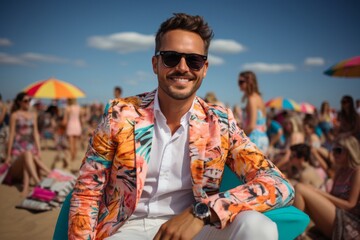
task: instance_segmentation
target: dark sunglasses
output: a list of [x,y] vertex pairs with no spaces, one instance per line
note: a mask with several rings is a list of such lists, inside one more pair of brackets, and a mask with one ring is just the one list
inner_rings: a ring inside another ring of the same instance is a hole
[[22,102],[27,103],[28,103],[32,100],[28,98],[26,98],[22,100]]
[[155,56],[159,56],[159,54],[162,58],[162,61],[165,67],[172,68],[178,65],[181,60],[182,57],[184,57],[186,61],[188,67],[193,70],[200,70],[204,65],[207,59],[207,56],[198,54],[190,53],[192,54],[183,53],[179,53],[175,51],[158,51],[155,55]]
[[334,147],[332,150],[334,154],[341,154],[343,150],[343,148],[341,147]]
[[240,85],[246,82],[245,80],[239,80],[238,83],[238,85]]

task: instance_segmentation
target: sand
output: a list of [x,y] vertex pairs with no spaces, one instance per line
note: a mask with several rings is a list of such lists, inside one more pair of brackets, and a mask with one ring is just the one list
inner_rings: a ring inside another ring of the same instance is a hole
[[[16,186],[9,186],[4,184],[0,184],[0,240],[30,240],[34,239],[41,240],[45,240],[52,239],[55,226],[60,209],[60,208],[52,209],[54,210],[38,213],[32,213],[27,210],[14,208],[25,198],[21,196],[20,189]],[[48,167],[52,165],[56,152],[53,150],[42,150],[42,158]],[[84,154],[84,150],[79,150],[76,161],[72,164],[71,169],[75,170],[79,169],[80,164]],[[61,166],[57,165],[55,167],[61,169]]]

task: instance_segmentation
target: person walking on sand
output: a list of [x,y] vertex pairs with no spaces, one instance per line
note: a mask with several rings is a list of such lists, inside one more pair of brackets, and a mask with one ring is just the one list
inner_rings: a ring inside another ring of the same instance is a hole
[[[270,160],[255,146],[237,125],[231,109],[208,104],[196,94],[206,76],[209,64],[207,59],[208,51],[213,32],[201,16],[194,16],[183,13],[178,13],[162,23],[155,36],[155,52],[151,60],[153,72],[157,75],[158,87],[153,91],[122,99],[113,99],[107,105],[101,121],[91,138],[89,147],[81,166],[70,203],[68,239],[105,239],[109,240],[122,239],[243,239],[278,239],[277,225],[261,212],[291,204],[294,194],[292,186]],[[225,192],[219,193],[221,180],[224,172],[225,163],[245,183]]]
[[81,108],[79,104],[77,103],[76,99],[68,99],[64,114],[63,123],[66,127],[66,134],[68,138],[69,149],[70,153],[70,157],[72,162],[76,160],[79,141],[80,137],[82,133],[82,129],[81,122],[82,122],[81,115]]
[[11,174],[13,180],[20,177],[15,175],[17,166],[21,167],[23,174],[22,173],[23,184],[22,195],[26,196],[29,192],[30,188],[30,180],[33,179],[36,185],[40,183],[41,179],[41,171],[46,175],[50,173],[50,169],[42,162],[41,157],[40,137],[37,125],[37,117],[35,112],[30,111],[30,101],[31,99],[26,93],[22,92],[17,95],[12,108],[10,118],[10,125],[9,140],[7,150],[7,157],[5,163],[10,166],[9,174]]

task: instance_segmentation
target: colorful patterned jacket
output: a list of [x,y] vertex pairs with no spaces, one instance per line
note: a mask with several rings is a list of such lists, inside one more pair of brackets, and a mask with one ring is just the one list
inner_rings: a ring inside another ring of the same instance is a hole
[[[86,155],[82,163],[79,176],[72,195],[69,219],[69,239],[102,239],[116,232],[128,219],[134,211],[143,189],[150,157],[154,123],[154,114],[153,110],[155,91],[129,98],[112,100],[107,104],[103,118],[91,139]],[[191,173],[195,200],[209,204],[220,218],[221,229],[231,222],[239,212],[252,209],[261,212],[291,204],[294,196],[293,188],[271,161],[269,161],[237,126],[231,110],[209,105],[196,96],[193,109],[189,122],[189,144],[191,164]],[[225,192],[220,193],[219,189],[225,164],[237,174],[244,184]]]

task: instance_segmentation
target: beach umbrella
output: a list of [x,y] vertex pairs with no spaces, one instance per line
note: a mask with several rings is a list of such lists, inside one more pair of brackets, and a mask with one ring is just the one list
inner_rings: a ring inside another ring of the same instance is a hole
[[60,80],[53,78],[49,78],[49,79],[36,82],[29,85],[22,90],[28,94],[28,95],[33,97],[36,98],[57,99],[68,98],[80,98],[85,97],[85,93],[77,87],[70,83]]
[[300,111],[300,105],[295,101],[293,99],[281,97],[275,97],[266,102],[265,105],[266,107],[271,108],[283,110],[289,110]]
[[324,74],[331,76],[340,77],[360,77],[360,56],[356,56],[342,61],[334,65],[324,72]]
[[301,102],[300,105],[300,112],[310,114],[314,114],[314,113],[316,109],[317,108],[313,105],[307,102]]

